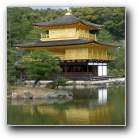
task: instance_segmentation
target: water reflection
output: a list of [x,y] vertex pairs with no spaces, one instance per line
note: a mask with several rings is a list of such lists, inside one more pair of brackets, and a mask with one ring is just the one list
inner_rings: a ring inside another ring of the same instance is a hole
[[17,105],[17,99],[12,99],[12,105]]
[[98,103],[101,104],[106,104],[107,102],[107,89],[98,89]]
[[63,104],[69,102],[71,100],[61,99],[47,99],[46,102],[48,104],[56,104],[54,103],[59,104]]
[[[60,100],[53,99],[49,100],[28,100],[30,99],[21,100],[11,101],[11,105],[9,100],[8,104],[8,123],[11,124],[18,124],[23,125],[21,124],[32,125],[113,125],[118,124],[120,125],[125,124],[125,95],[124,87],[111,89],[109,88],[82,88],[80,89],[76,88],[64,87],[60,89],[69,90],[73,92],[73,99],[72,101]],[[26,119],[23,122],[22,118]]]
[[26,98],[22,101],[24,101],[24,105],[28,105],[34,100]]
[[[101,104],[106,104],[107,100],[107,88],[92,89],[92,88],[88,89],[84,89],[82,91],[82,89],[80,90],[75,88],[73,91],[74,95],[74,97],[72,97],[76,100],[77,99],[81,100],[79,99],[87,99],[89,103],[89,107],[93,107],[93,103],[94,105],[94,106],[98,104],[103,105]],[[44,100],[43,100],[45,104],[63,104],[68,102],[71,100],[61,99],[46,99]],[[28,105],[34,102],[35,100],[36,102],[35,98],[34,100],[26,98],[24,99],[22,104],[27,105]],[[12,99],[12,103],[10,104],[14,105],[17,105],[19,101],[19,100],[16,99]],[[68,90],[68,88],[65,89]]]

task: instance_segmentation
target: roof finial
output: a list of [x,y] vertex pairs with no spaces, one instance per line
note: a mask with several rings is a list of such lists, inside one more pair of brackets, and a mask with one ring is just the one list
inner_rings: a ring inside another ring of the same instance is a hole
[[69,7],[67,10],[68,12],[64,15],[72,15],[72,11]]

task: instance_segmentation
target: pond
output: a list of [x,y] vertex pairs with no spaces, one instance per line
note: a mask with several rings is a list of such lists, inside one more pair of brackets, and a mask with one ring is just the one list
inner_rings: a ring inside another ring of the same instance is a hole
[[54,100],[56,99],[48,100],[28,100],[30,99],[22,100],[8,100],[7,107],[7,124],[10,125],[26,125],[33,126],[31,125],[40,126],[46,125],[59,126],[84,126],[82,125],[89,126],[125,126],[126,124],[126,109],[125,107],[126,103],[126,99],[125,86],[120,86],[105,88],[79,87],[72,86],[68,87],[65,87],[59,88],[63,90],[68,90],[73,92],[73,100],[68,101],[66,100]]

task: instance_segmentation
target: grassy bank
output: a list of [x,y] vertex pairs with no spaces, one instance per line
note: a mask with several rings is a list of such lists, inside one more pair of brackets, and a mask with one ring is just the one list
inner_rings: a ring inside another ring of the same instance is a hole
[[57,90],[47,88],[43,88],[39,87],[40,88],[25,87],[17,86],[19,87],[13,86],[15,87],[11,87],[10,90],[9,89],[7,95],[9,96],[7,97],[12,96],[10,95],[14,92],[16,92],[19,97],[23,97],[24,95],[24,91],[28,91],[33,95],[36,97],[43,97],[46,93],[50,92],[54,92]]

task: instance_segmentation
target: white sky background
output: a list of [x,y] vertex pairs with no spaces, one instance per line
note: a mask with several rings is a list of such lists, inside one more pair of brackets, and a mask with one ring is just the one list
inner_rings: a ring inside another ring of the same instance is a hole
[[35,9],[40,9],[38,10],[50,8],[53,9],[61,9],[59,8],[64,9],[68,9],[68,7],[66,6],[61,6],[63,7],[59,6],[33,6],[30,8]]
[[[138,122],[138,92],[137,87],[138,82],[136,77],[138,77],[138,60],[137,62],[138,56],[138,29],[138,9],[136,0],[120,0],[116,1],[106,0],[101,1],[101,0],[90,1],[82,0],[54,0],[50,1],[40,0],[36,1],[32,0],[26,0],[22,1],[16,0],[13,1],[9,0],[1,1],[0,8],[0,43],[0,98],[0,130],[1,138],[26,138],[31,137],[36,138],[44,136],[49,136],[53,138],[53,136],[62,138],[69,137],[76,137],[83,138],[88,136],[98,138],[123,138],[121,137],[128,138],[134,138],[138,136],[138,126],[137,128]],[[15,128],[6,126],[7,122],[7,110],[6,105],[7,101],[6,97],[7,87],[7,67],[6,69],[7,61],[7,53],[6,42],[7,38],[6,31],[6,22],[7,24],[6,17],[7,17],[6,12],[6,6],[26,7],[39,6],[63,6],[65,7],[76,6],[103,7],[114,7],[119,6],[126,7],[127,15],[127,52],[127,108],[127,127],[123,127],[115,128],[114,127],[92,128],[94,127],[77,129],[73,128],[64,129],[62,128],[58,129],[58,128],[49,129],[45,127],[41,128],[28,128],[26,129],[21,127],[20,129]]]

